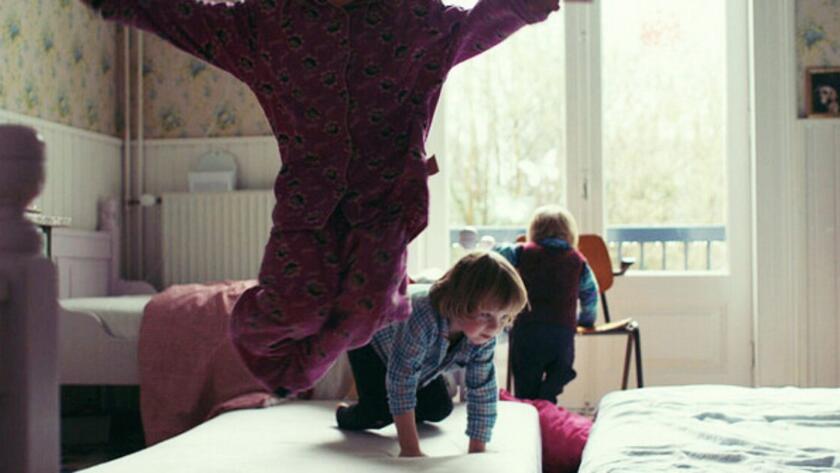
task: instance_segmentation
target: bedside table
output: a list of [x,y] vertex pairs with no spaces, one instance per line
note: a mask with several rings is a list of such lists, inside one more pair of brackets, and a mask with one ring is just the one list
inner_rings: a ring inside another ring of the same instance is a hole
[[71,223],[71,217],[45,215],[45,214],[30,212],[25,212],[25,217],[41,229],[45,236],[45,256],[51,259],[52,253],[52,229],[56,227],[68,227]]

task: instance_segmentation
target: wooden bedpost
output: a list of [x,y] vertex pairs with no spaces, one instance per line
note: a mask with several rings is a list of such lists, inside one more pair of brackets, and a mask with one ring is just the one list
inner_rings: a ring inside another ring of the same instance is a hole
[[24,216],[25,207],[40,193],[44,179],[44,143],[33,129],[20,126],[0,126],[0,472],[31,473],[56,473],[60,467],[59,414],[59,391],[57,369],[57,280],[54,265],[42,255],[40,234]]

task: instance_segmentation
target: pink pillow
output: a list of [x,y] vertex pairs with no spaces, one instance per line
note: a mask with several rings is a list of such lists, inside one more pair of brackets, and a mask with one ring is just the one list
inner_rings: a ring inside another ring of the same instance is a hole
[[577,472],[581,461],[582,453],[592,426],[592,421],[585,417],[568,411],[545,400],[524,400],[516,398],[502,388],[500,394],[500,400],[526,403],[532,405],[537,409],[539,417],[542,441],[543,473],[564,473]]

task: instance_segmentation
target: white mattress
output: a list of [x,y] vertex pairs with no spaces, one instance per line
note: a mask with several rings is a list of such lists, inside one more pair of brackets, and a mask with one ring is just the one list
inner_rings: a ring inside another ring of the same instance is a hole
[[153,295],[126,296],[60,299],[59,304],[63,310],[88,314],[96,318],[109,335],[118,338],[137,340],[139,336],[139,331],[144,309]]
[[325,472],[358,473],[402,471],[449,472],[467,473],[472,472],[539,473],[541,469],[541,449],[538,416],[530,405],[500,401],[498,419],[488,451],[482,454],[466,454],[468,439],[466,435],[466,406],[458,403],[452,415],[441,424],[420,425],[421,447],[428,456],[424,458],[398,458],[399,449],[393,425],[380,431],[346,432],[336,429],[334,417],[335,401],[293,401],[266,409],[245,410],[226,413],[176,437],[144,450],[85,471],[91,473],[144,473],[153,472],[204,473],[219,472],[232,473]]
[[699,385],[693,386],[650,388],[610,393],[603,398],[584,454],[580,473],[613,472],[707,471],[712,472],[840,472],[840,389],[758,388]]

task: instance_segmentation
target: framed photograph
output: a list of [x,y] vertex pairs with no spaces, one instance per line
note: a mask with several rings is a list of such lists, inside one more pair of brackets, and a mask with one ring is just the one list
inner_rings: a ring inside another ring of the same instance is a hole
[[807,108],[807,117],[814,117],[840,118],[840,67],[823,67],[819,68],[810,68],[806,70],[806,81],[805,100]]

